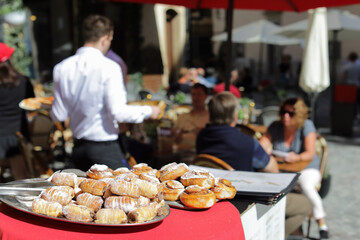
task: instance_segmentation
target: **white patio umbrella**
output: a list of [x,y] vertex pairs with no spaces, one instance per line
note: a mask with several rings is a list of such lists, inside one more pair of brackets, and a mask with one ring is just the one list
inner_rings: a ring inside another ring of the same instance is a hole
[[[246,25],[236,28],[232,30],[232,43],[263,43],[277,45],[293,45],[298,44],[302,41],[299,39],[289,38],[273,34],[273,32],[277,31],[281,29],[281,27],[267,20],[263,19],[256,21]],[[211,38],[212,41],[227,41],[227,32],[226,32],[216,35]]]
[[306,34],[306,42],[303,57],[299,83],[300,87],[310,95],[312,111],[311,112],[311,117],[314,121],[315,111],[315,104],[318,94],[330,85],[329,74],[328,40],[326,13],[326,8],[317,8],[309,11],[309,22]]
[[[246,25],[236,28],[232,30],[231,38],[233,43],[261,43],[260,47],[259,56],[259,67],[258,74],[260,77],[261,67],[262,69],[261,60],[263,53],[263,44],[268,44],[284,46],[285,45],[293,45],[300,44],[304,41],[301,39],[289,38],[273,34],[273,32],[280,29],[282,27],[262,18],[261,20],[256,21]],[[216,35],[211,38],[212,41],[227,41],[228,36],[227,32],[223,32],[223,33]]]
[[[337,40],[352,40],[360,38],[360,17],[351,13],[347,11],[342,11],[335,9],[337,10],[331,10],[327,12],[326,17],[328,33],[329,38],[333,39],[335,36]],[[292,38],[304,38],[305,36],[308,24],[308,18],[300,21],[284,26],[273,32],[273,34],[287,37]]]
[[[332,74],[333,79],[332,83],[335,83],[336,70],[335,47],[335,42],[339,40],[358,40],[360,37],[360,17],[351,13],[347,11],[333,10],[329,10],[326,15],[327,27],[329,39],[331,39],[333,43],[332,46],[333,55],[332,64]],[[305,36],[309,20],[305,19],[286,26],[282,27],[278,30],[274,30],[273,34],[278,35],[285,36],[291,38],[301,38]]]

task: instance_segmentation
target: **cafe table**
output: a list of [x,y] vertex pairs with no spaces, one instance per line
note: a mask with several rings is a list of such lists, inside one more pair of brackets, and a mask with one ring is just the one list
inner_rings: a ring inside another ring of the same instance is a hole
[[178,239],[212,239],[216,240],[227,239],[245,239],[244,232],[239,211],[229,201],[220,201],[209,209],[192,211],[174,208],[171,208],[170,215],[161,221],[147,225],[118,227],[88,225],[54,220],[23,212],[9,206],[0,202],[0,239],[7,240],[20,240],[24,239],[49,240],[63,239],[74,240],[79,240],[100,239],[98,240],[113,239],[155,239],[159,240]]
[[247,126],[256,132],[258,132],[262,134],[265,134],[267,130],[267,127],[263,125],[255,124],[248,124]]

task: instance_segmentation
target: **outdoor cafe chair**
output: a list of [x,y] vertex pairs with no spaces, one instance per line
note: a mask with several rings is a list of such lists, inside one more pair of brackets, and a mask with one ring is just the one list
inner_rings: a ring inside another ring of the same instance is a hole
[[268,106],[263,109],[261,114],[260,117],[262,124],[268,127],[272,122],[277,120],[280,118],[278,117],[279,107],[277,106]]
[[[32,178],[38,177],[42,174],[44,174],[49,170],[47,166],[47,158],[39,154],[36,150],[37,148],[29,141],[23,136],[21,132],[17,131],[16,135],[20,150],[20,154],[21,154],[24,161],[22,164],[24,164],[26,169],[27,175]],[[11,169],[10,159],[6,158],[0,160],[0,179],[2,183],[6,180],[4,176],[5,169]]]
[[52,170],[48,168],[48,160],[42,156],[38,154],[37,155],[36,149],[35,149],[33,144],[29,141],[19,132],[16,133],[20,148],[21,152],[24,158],[29,177],[33,178],[35,177],[39,177],[44,174],[49,175],[50,175],[54,172]]
[[53,143],[53,139],[52,138],[54,133],[57,128],[55,124],[47,113],[38,112],[37,114],[33,116],[32,120],[29,125],[30,134],[30,138],[33,145],[34,145],[34,150],[38,152],[37,153],[42,155],[51,161],[53,157],[52,153],[51,144]]
[[209,154],[199,154],[195,156],[195,158],[192,164],[199,166],[207,167],[212,168],[227,170],[234,171],[235,169],[229,165],[229,164],[222,160],[221,159]]

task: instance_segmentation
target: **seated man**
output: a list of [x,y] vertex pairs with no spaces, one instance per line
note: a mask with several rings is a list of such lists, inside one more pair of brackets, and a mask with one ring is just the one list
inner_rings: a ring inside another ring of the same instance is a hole
[[[267,172],[278,172],[278,168],[276,160],[267,154],[258,141],[254,138],[243,133],[235,127],[237,120],[237,110],[238,102],[235,96],[228,92],[223,92],[214,96],[208,103],[208,107],[210,118],[210,124],[200,131],[196,141],[196,146],[197,154],[211,154],[223,160],[232,166],[235,170],[250,171],[257,170]],[[307,198],[300,194],[289,193],[287,196],[285,230],[285,234],[286,238],[293,232],[300,227],[303,221],[311,212],[311,204]]]
[[205,128],[201,130],[197,138],[196,145],[197,154],[205,153],[213,155],[225,161],[237,170],[249,171],[260,170],[268,172],[278,172],[276,160],[265,152],[257,140],[241,132],[239,129],[235,128],[238,116],[237,111],[238,101],[234,95],[228,92],[222,92],[213,97],[208,104],[208,108],[210,116],[210,123]]
[[174,134],[175,132],[175,142],[182,145],[183,148],[195,148],[196,137],[200,130],[205,126],[209,118],[209,114],[205,102],[207,98],[207,89],[203,84],[197,83],[192,86],[191,91],[191,96],[193,108],[189,113],[185,113],[180,115],[178,119],[175,123],[173,129]]

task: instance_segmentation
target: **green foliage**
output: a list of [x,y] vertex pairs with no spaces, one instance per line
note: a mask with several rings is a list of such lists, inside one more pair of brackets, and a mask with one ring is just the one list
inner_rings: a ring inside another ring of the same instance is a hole
[[[3,39],[5,43],[9,46],[14,48],[15,50],[11,58],[11,61],[14,67],[20,72],[25,75],[30,75],[29,66],[32,62],[31,58],[27,52],[26,47],[24,40],[24,33],[25,29],[24,25],[16,26],[11,25],[4,22],[3,27],[3,34]],[[14,11],[24,10],[23,8],[23,4],[22,0],[0,0],[1,4],[0,5],[0,15],[7,14]]]
[[175,96],[174,101],[179,104],[183,104],[185,102],[186,98],[186,97],[185,93],[181,92],[177,92]]
[[245,114],[243,109],[239,109],[238,112],[238,119],[243,120],[245,118]]
[[240,98],[239,103],[240,105],[244,107],[248,107],[250,103],[252,100],[248,98],[244,97],[242,98]]
[[2,15],[15,11],[22,9],[23,5],[22,0],[0,0],[0,15]]
[[142,76],[143,76],[141,72],[136,72],[132,74],[129,74],[129,81],[136,82],[139,86],[143,87],[143,83]]
[[[249,110],[251,107],[251,103],[254,101],[248,98],[244,97],[239,100],[239,104],[240,106],[238,112],[238,117],[240,120],[244,120],[249,118]],[[252,106],[253,108],[254,106],[254,105]]]
[[14,67],[20,72],[25,75],[29,76],[30,74],[29,70],[29,66],[32,62],[32,58],[28,55],[24,41],[24,37],[23,32],[24,29],[23,26],[12,26],[8,24],[4,24],[4,42],[11,47],[15,48],[15,52],[13,54],[11,58],[11,61]]
[[278,97],[281,99],[285,99],[287,95],[287,91],[284,89],[279,89],[277,92]]

